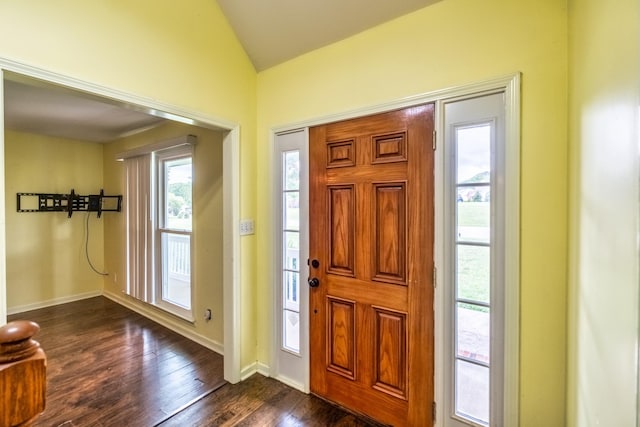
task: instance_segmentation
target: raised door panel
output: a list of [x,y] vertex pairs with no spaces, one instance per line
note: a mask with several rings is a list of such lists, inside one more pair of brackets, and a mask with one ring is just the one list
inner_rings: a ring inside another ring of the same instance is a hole
[[406,313],[396,312],[373,306],[375,346],[374,350],[375,376],[374,387],[383,392],[403,399],[407,398],[406,388],[407,382],[407,346]]
[[354,276],[355,248],[355,193],[353,185],[328,186],[328,219],[329,225],[328,229],[329,233],[328,239],[329,245],[329,258],[328,271],[334,274]]
[[356,362],[356,335],[355,312],[355,302],[328,297],[327,304],[327,319],[328,323],[327,328],[327,367],[331,371],[349,379],[354,380],[356,376],[355,370]]
[[327,144],[327,168],[346,167],[355,165],[355,140],[351,139],[344,141],[337,141]]
[[375,135],[371,137],[372,143],[372,163],[375,164],[407,161],[406,148],[406,131],[401,131],[383,135]]
[[373,210],[374,218],[372,222],[373,226],[373,246],[371,251],[373,264],[373,280],[399,284],[406,284],[406,235],[407,231],[406,210],[406,196],[405,183],[384,183],[382,184],[373,184]]

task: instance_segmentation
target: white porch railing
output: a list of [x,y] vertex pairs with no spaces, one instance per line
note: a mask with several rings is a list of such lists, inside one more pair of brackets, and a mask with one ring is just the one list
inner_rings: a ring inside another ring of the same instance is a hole
[[190,236],[186,235],[167,233],[167,239],[168,249],[167,253],[168,271],[170,279],[174,279],[189,282],[190,278],[191,261],[190,256]]

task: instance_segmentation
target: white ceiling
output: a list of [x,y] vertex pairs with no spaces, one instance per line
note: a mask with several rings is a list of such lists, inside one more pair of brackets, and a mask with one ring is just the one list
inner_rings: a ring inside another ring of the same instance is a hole
[[[302,54],[345,38],[392,19],[427,6],[441,0],[217,0],[257,70],[260,71]],[[160,124],[166,120],[139,108],[56,85],[5,72],[4,88],[5,104],[5,125],[7,129],[94,142],[107,142]]]
[[441,0],[217,0],[220,6],[257,70],[260,71],[315,49],[343,39],[392,19],[425,7]]
[[122,103],[34,79],[16,75],[5,77],[4,84],[5,127],[12,130],[92,142],[108,142],[158,125],[166,120],[141,111],[137,111]]

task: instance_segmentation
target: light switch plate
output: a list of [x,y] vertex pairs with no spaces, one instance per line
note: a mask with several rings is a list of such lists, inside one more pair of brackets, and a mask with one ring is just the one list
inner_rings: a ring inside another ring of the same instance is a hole
[[245,219],[240,221],[240,235],[250,235],[254,234],[254,220],[252,219]]

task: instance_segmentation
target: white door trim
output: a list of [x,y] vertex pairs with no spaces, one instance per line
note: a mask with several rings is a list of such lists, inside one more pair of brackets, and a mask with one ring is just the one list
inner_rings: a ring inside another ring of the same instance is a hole
[[[74,89],[85,93],[89,96],[96,96],[113,100],[134,109],[171,120],[223,131],[223,154],[225,167],[223,173],[223,249],[224,349],[224,379],[234,384],[240,380],[240,333],[241,329],[240,304],[240,237],[239,233],[240,213],[240,157],[239,153],[240,139],[240,129],[238,124],[222,119],[136,95],[131,93],[106,87],[0,57],[0,76],[4,82],[5,71],[12,72]],[[7,310],[6,291],[6,255],[4,163],[4,97],[0,96],[0,155],[0,259],[0,325],[6,323]],[[1,95],[4,83],[0,88]]]
[[6,231],[5,176],[5,146],[4,141],[5,137],[4,126],[4,74],[3,67],[0,65],[0,78],[2,82],[0,85],[0,196],[0,286],[0,325],[7,324],[6,277]]
[[[288,385],[305,393],[309,392],[309,376],[310,372],[309,361],[309,335],[301,333],[308,328],[309,310],[308,300],[309,292],[306,279],[309,275],[309,268],[304,262],[309,258],[308,245],[309,238],[308,219],[309,214],[308,155],[308,128],[303,128],[284,133],[273,134],[274,139],[270,142],[274,149],[271,156],[274,165],[273,182],[276,200],[281,201],[282,170],[277,165],[281,163],[282,148],[293,149],[299,149],[300,157],[300,226],[299,230],[300,242],[300,280],[299,289],[300,337],[300,355],[292,355],[283,350],[281,345],[282,323],[281,309],[282,299],[282,223],[282,208],[273,210],[280,215],[274,215],[273,221],[274,239],[278,249],[273,252],[272,261],[275,267],[272,282],[274,283],[273,304],[275,308],[273,335],[275,340],[272,350],[269,375]],[[297,139],[288,143],[278,142],[279,137],[286,137],[293,135],[300,135]],[[307,146],[300,147],[300,143]]]
[[[505,348],[504,421],[505,425],[517,425],[519,418],[519,395],[520,267],[519,255],[520,249],[520,100],[521,73],[514,73],[509,75],[421,94],[361,108],[311,119],[299,122],[275,126],[270,129],[271,153],[274,149],[274,139],[276,134],[317,125],[385,112],[431,102],[436,102],[436,120],[437,144],[442,147],[443,141],[442,103],[459,98],[467,98],[472,95],[481,95],[503,91],[505,95],[505,135],[507,148],[505,153],[506,179],[511,183],[506,193],[507,214],[504,233],[508,236],[505,246],[506,253],[515,254],[505,267],[505,282],[517,285],[508,287],[505,292]],[[442,231],[444,226],[443,199],[444,165],[443,150],[436,150],[435,169],[435,198],[436,202],[435,223],[435,266],[444,266],[444,237]],[[444,300],[443,288],[439,286],[435,292],[435,342],[441,344],[444,340],[444,320],[443,316]],[[442,351],[435,351],[435,402],[444,402],[444,377],[445,363]],[[437,282],[443,283],[443,269],[438,269]],[[443,417],[438,414],[435,425],[443,426]],[[276,200],[276,189],[271,186],[271,200]],[[274,308],[273,303],[269,309],[274,320]],[[274,360],[268,362],[273,366]]]

